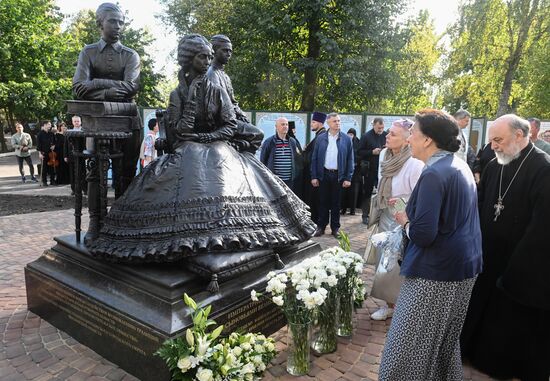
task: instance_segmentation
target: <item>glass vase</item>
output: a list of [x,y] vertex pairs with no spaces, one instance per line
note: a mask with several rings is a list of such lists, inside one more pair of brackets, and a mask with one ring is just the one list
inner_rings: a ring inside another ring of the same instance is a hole
[[292,375],[297,376],[305,375],[309,372],[310,366],[310,355],[311,333],[311,323],[290,323],[289,321],[287,328],[288,333],[287,348],[288,353],[287,360],[287,372]]
[[312,344],[312,348],[316,353],[321,354],[331,353],[337,351],[337,336],[338,322],[337,315],[339,300],[337,291],[335,288],[330,290],[325,301],[319,308],[318,313],[318,317],[316,326],[316,330]]
[[353,332],[353,318],[354,304],[353,291],[340,295],[340,299],[338,313],[338,324],[337,335],[341,337],[351,337]]

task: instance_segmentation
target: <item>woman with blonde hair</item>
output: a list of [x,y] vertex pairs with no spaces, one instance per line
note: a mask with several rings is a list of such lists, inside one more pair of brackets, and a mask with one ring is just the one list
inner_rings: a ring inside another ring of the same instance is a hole
[[[378,231],[383,232],[394,230],[398,225],[394,217],[396,197],[406,202],[413,190],[421,174],[424,164],[419,160],[412,157],[407,139],[410,135],[409,129],[414,123],[407,119],[400,119],[393,122],[386,136],[386,147],[381,151],[378,175],[378,191],[377,195],[380,212]],[[393,315],[393,307],[396,301],[402,281],[399,275],[399,267],[397,264],[388,272],[377,271],[370,296],[384,300],[388,303],[388,307],[382,307],[371,315],[372,320],[385,320]],[[382,249],[377,248],[377,263],[380,264]]]

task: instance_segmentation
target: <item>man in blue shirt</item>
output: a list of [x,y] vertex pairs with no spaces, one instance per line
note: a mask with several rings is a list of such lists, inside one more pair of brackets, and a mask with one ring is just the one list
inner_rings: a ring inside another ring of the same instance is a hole
[[329,222],[329,210],[330,212],[330,224],[332,231],[332,235],[336,237],[340,227],[340,217],[341,189],[350,187],[354,166],[353,148],[351,138],[346,134],[340,131],[341,122],[340,117],[337,113],[332,113],[327,116],[328,132],[318,136],[312,157],[311,170],[311,182],[314,187],[319,187],[320,198],[319,207],[319,215],[317,223],[317,229],[313,236],[319,237],[325,233],[325,229]]

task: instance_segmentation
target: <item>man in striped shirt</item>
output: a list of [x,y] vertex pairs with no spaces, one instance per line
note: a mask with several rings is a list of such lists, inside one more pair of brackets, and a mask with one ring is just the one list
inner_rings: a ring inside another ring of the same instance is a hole
[[276,134],[266,139],[262,146],[260,161],[265,165],[285,183],[290,189],[294,191],[295,181],[295,163],[296,155],[298,154],[296,140],[288,135],[289,124],[287,118],[281,117],[276,120]]

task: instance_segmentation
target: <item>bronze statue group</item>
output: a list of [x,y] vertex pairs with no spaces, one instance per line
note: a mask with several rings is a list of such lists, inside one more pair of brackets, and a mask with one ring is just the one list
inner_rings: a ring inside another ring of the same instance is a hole
[[[550,364],[550,284],[548,275],[550,256],[544,240],[548,230],[545,219],[550,211],[550,158],[528,140],[529,123],[513,114],[498,118],[489,130],[489,138],[497,157],[485,167],[478,189],[471,171],[453,152],[460,150],[459,127],[449,114],[435,110],[421,110],[412,126],[396,126],[396,144],[383,153],[390,161],[383,170],[385,197],[392,197],[391,184],[410,157],[423,161],[425,166],[412,189],[407,207],[393,216],[409,240],[400,269],[403,279],[380,367],[380,380],[462,380],[462,357],[494,377],[547,381]],[[279,248],[304,242],[314,235],[324,234],[330,208],[332,233],[338,233],[341,189],[349,187],[356,170],[353,139],[340,131],[340,118],[335,112],[328,117],[329,130],[325,134],[318,114],[314,114],[312,126],[317,142],[305,148],[309,171],[304,172],[322,200],[315,222],[311,220],[309,209],[284,182],[253,155],[263,141],[263,133],[249,122],[235,100],[231,82],[224,69],[233,51],[229,38],[218,34],[209,41],[199,34],[183,36],[178,46],[178,86],[172,91],[163,123],[167,137],[158,143],[166,153],[152,161],[139,176],[132,179],[141,141],[139,123],[124,150],[126,164],[119,178],[124,188],[105,218],[97,238],[86,243],[91,253],[104,259],[127,263],[172,262],[204,254]],[[74,94],[77,99],[132,103],[139,86],[139,56],[119,41],[124,16],[116,4],[104,3],[96,12],[103,39],[82,49],[73,83]],[[378,156],[382,146],[369,148]]]

